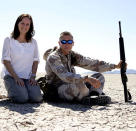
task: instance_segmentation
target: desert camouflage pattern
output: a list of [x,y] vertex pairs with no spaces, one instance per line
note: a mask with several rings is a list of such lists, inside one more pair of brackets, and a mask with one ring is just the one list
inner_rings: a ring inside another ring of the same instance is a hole
[[[89,58],[90,57],[85,57],[76,52],[72,51],[67,55],[66,56],[62,53],[60,48],[58,49],[56,48],[51,50],[52,49],[47,50],[44,55],[44,59],[46,60],[46,64],[45,68],[47,76],[47,79],[48,83],[52,83],[53,84],[58,85],[58,93],[61,98],[69,100],[76,98],[80,100],[81,99],[89,94],[89,89],[88,89],[83,81],[85,77],[80,74],[76,74],[74,66],[76,66],[93,71],[100,72],[110,71],[111,70],[115,68],[115,66],[114,64],[106,63],[106,62],[93,59]],[[104,83],[104,78],[100,73],[96,73],[100,75],[96,75],[98,78],[96,79],[100,79],[101,85],[101,87],[97,90],[101,95],[103,87]],[[91,77],[95,77],[95,74],[94,76],[89,76]],[[92,86],[92,90],[96,90],[93,88]]]

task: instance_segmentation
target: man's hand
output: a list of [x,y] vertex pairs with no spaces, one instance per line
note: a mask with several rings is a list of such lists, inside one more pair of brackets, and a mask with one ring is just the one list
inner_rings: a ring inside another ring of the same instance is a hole
[[[121,68],[122,60],[120,60],[120,61],[116,66],[115,64],[115,68],[120,69]],[[126,64],[126,69],[127,67],[127,62]]]
[[101,84],[99,80],[95,78],[91,77],[93,78],[86,78],[85,81],[86,82],[90,83],[94,88],[99,88]]

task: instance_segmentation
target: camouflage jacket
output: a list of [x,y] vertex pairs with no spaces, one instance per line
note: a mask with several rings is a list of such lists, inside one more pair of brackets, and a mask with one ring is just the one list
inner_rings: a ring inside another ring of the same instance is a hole
[[50,83],[58,84],[63,83],[77,83],[81,81],[83,81],[84,77],[82,75],[78,74],[76,74],[74,67],[75,66],[77,66],[86,69],[98,72],[102,72],[109,71],[115,68],[115,64],[110,64],[103,61],[101,61],[89,58],[90,57],[85,57],[73,51],[72,51],[67,55],[65,56],[61,51],[61,49],[50,50],[50,48],[44,55],[44,59],[46,60],[46,64],[45,68],[49,84]]

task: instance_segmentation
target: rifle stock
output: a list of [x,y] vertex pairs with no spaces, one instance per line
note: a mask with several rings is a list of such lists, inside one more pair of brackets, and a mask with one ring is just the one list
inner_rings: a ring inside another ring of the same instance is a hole
[[125,56],[124,41],[122,36],[121,27],[121,23],[119,20],[119,37],[120,35],[119,39],[120,53],[120,60],[122,60],[121,69],[120,68],[122,82],[124,87],[124,96],[125,102],[129,102],[127,101],[131,100],[131,95],[129,91],[127,89],[127,81],[128,81],[126,73],[126,60]]

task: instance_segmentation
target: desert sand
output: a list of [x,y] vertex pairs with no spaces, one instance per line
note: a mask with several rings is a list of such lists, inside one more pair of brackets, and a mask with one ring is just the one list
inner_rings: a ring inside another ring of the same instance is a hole
[[[29,103],[25,104],[17,104],[11,103],[8,99],[4,98],[5,99],[0,99],[0,131],[123,131],[135,131],[136,129],[136,75],[131,75],[133,74],[128,75],[128,80],[129,80],[127,84],[130,91],[132,95],[132,102],[126,103],[124,101],[124,94],[123,87],[121,82],[120,75],[116,74],[112,75],[108,74],[105,74],[105,79],[106,79],[104,91],[107,95],[111,96],[112,100],[112,104],[105,106],[87,106],[78,104],[60,103],[45,103],[45,102],[38,104],[33,104]],[[4,80],[0,79],[0,94],[2,95],[6,95],[6,91],[4,88],[3,81]]]

